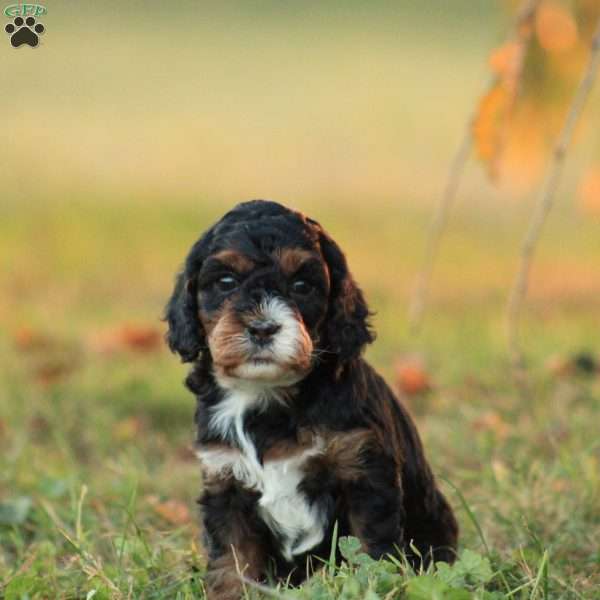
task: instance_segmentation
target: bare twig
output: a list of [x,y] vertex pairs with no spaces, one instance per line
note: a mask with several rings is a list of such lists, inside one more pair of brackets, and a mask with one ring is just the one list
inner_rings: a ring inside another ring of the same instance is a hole
[[[431,223],[427,239],[423,261],[419,271],[410,304],[408,321],[410,332],[416,334],[420,329],[426,304],[434,266],[439,252],[441,239],[446,227],[450,210],[454,202],[471,150],[473,142],[473,128],[478,112],[478,106],[476,106],[473,113],[468,120],[462,139],[451,163],[444,188]],[[520,26],[532,18],[541,0],[524,0],[523,4],[517,15],[512,30],[511,37],[518,37]],[[486,89],[492,89],[497,81],[497,76],[494,76]]]
[[469,119],[464,136],[451,164],[444,191],[441,197],[430,226],[424,257],[416,282],[409,309],[409,331],[414,334],[418,332],[421,326],[434,266],[438,254],[442,236],[447,224],[449,212],[455,198],[472,146],[472,131],[474,116]]
[[563,127],[557,139],[547,168],[546,175],[537,200],[521,250],[518,271],[508,300],[507,311],[507,326],[508,344],[511,362],[517,374],[524,366],[523,355],[518,336],[520,318],[523,302],[527,292],[532,261],[542,228],[553,205],[557,188],[564,166],[567,150],[572,140],[575,128],[587,100],[593,88],[600,62],[600,19],[592,41],[589,60],[580,83],[575,93],[570,107],[567,113]]

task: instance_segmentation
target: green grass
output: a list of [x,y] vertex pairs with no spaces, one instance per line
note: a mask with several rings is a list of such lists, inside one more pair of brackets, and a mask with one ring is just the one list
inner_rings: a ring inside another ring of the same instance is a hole
[[[209,203],[144,206],[127,203],[100,204],[92,201],[23,206],[11,202],[2,207],[0,269],[0,556],[1,594],[8,600],[42,598],[202,598],[203,551],[199,546],[194,501],[200,490],[199,468],[191,454],[193,399],[181,385],[186,370],[167,350],[99,352],[94,340],[123,323],[163,327],[158,321],[177,267],[194,238],[224,207]],[[586,276],[600,255],[593,225],[566,213],[553,220],[541,251],[523,333],[530,364],[531,390],[524,398],[512,384],[507,366],[502,325],[502,308],[516,256],[515,243],[523,223],[518,210],[491,224],[483,212],[457,213],[440,262],[423,337],[414,340],[406,332],[406,302],[420,254],[426,215],[373,200],[368,216],[359,204],[307,203],[301,207],[320,219],[348,251],[349,259],[375,310],[379,338],[368,355],[394,386],[394,360],[404,354],[417,353],[426,361],[434,387],[430,395],[406,399],[417,419],[431,463],[461,523],[461,559],[456,567],[428,573],[403,573],[395,563],[373,563],[358,555],[351,540],[340,540],[348,562],[337,569],[330,565],[294,595],[301,598],[518,599],[598,598],[600,586],[600,442],[600,379],[557,376],[545,366],[550,357],[587,349],[597,352],[597,282]],[[25,326],[44,339],[36,346],[14,342]],[[53,365],[59,369],[52,382],[43,377]],[[73,362],[75,370],[62,374],[60,368]]]

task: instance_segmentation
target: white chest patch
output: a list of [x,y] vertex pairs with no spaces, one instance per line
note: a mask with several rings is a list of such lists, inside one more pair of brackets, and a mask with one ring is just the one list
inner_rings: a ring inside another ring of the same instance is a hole
[[241,449],[199,449],[198,455],[207,471],[214,474],[227,470],[248,489],[256,490],[262,494],[258,502],[260,514],[267,525],[283,541],[282,553],[288,561],[314,547],[322,541],[325,533],[325,515],[315,506],[310,506],[298,488],[303,478],[302,467],[307,459],[324,452],[324,441],[317,437],[312,446],[292,456],[268,461],[261,465],[257,457],[256,449],[244,430],[243,420],[246,410],[274,400],[249,391],[231,390],[225,399],[216,406],[210,420],[211,428],[219,432],[223,439],[236,442]]

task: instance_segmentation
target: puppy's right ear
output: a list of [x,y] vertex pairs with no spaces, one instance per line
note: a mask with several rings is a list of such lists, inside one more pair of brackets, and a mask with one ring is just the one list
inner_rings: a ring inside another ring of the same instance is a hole
[[215,226],[204,234],[192,247],[186,259],[183,270],[177,277],[174,290],[165,310],[165,319],[168,324],[166,340],[172,352],[179,354],[183,362],[191,362],[197,359],[199,355],[206,347],[205,333],[200,319],[197,294],[198,290],[197,278],[208,252],[213,239]]
[[198,314],[197,287],[195,279],[189,278],[186,273],[187,269],[178,275],[173,293],[166,307],[165,318],[168,324],[168,331],[166,335],[166,340],[171,350],[179,354],[183,362],[193,362],[205,346],[205,340],[203,328]]

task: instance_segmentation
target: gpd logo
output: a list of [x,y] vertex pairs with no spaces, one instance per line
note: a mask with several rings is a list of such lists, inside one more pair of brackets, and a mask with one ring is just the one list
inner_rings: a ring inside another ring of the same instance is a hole
[[8,23],[5,27],[6,33],[10,35],[10,41],[12,46],[16,48],[23,45],[27,45],[31,47],[36,47],[39,42],[39,35],[43,34],[45,30],[44,25],[36,20],[37,17],[47,14],[47,10],[44,6],[36,4],[14,4],[7,6],[4,10],[5,16],[13,19],[12,23]]

